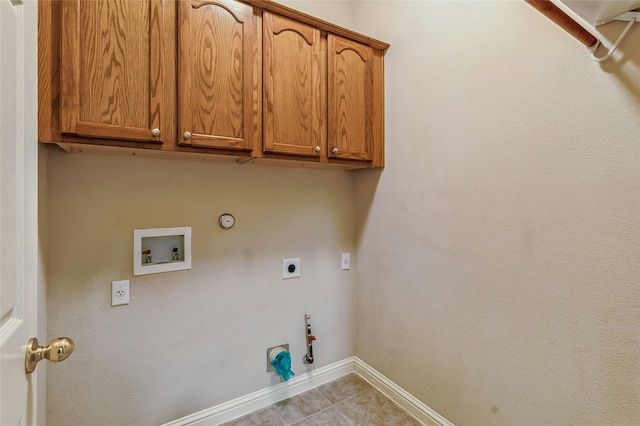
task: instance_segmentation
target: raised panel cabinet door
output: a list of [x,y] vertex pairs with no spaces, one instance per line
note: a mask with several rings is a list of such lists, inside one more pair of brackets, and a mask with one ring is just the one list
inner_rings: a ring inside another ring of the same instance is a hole
[[162,69],[163,35],[163,0],[130,1],[126,0],[64,0],[62,4],[61,65],[61,133],[89,137],[136,141],[162,142],[161,128],[164,86]]
[[328,34],[328,41],[328,108],[329,116],[328,121],[329,131],[328,148],[330,158],[336,158],[348,160],[371,161],[373,157],[374,127],[374,53],[371,47],[332,34]]
[[263,140],[265,152],[320,157],[326,155],[326,43],[322,39],[318,29],[281,16],[265,12],[263,18],[263,84],[264,88],[263,111]]
[[180,134],[177,141],[183,145],[250,151],[254,149],[258,140],[259,116],[261,108],[259,95],[260,83],[259,74],[258,25],[251,6],[232,0],[199,1],[193,0],[181,0],[179,14],[179,102]]

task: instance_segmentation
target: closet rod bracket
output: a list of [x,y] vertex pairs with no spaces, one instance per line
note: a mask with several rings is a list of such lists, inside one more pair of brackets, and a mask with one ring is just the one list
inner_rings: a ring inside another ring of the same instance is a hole
[[628,21],[628,23],[617,39],[609,49],[609,51],[605,55],[601,57],[597,57],[595,53],[600,45],[601,45],[601,41],[599,39],[591,50],[591,58],[595,61],[602,62],[608,59],[614,52],[631,27],[635,22],[640,22],[640,12],[627,12],[612,19],[612,20],[624,21]]

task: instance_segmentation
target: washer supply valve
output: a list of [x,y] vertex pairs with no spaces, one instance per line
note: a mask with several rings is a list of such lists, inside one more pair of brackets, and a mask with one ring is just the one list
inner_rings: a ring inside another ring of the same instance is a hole
[[312,348],[313,341],[317,340],[315,336],[311,334],[310,315],[309,313],[305,314],[306,330],[307,352],[303,359],[303,363],[310,364],[314,362],[313,351],[313,346]]

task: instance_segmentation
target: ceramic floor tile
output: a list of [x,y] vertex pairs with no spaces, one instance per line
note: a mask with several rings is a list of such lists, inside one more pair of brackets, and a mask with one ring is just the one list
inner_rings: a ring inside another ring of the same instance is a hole
[[331,406],[331,404],[318,389],[312,389],[308,391],[296,396],[287,399],[275,404],[274,407],[282,419],[284,420],[285,424],[289,425],[305,418],[313,414],[323,410]]
[[284,423],[273,406],[271,406],[251,413],[239,418],[222,424],[222,426],[283,426]]
[[294,425],[295,426],[351,426],[349,422],[334,408],[330,408],[320,412],[304,419]]
[[336,405],[336,409],[347,418],[350,423],[355,426],[390,426],[399,421],[407,417],[407,413],[388,399],[374,388],[358,394]]
[[423,425],[373,387],[354,373],[326,384],[237,419],[223,424],[222,426],[356,426],[421,426]]
[[366,390],[372,389],[373,387],[353,373],[346,376],[323,385],[319,386],[318,389],[332,404],[342,401]]

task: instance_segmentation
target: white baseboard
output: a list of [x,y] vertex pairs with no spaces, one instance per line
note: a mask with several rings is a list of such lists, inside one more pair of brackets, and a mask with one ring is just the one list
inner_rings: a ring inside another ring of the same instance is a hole
[[357,357],[351,357],[346,359],[310,372],[296,376],[287,382],[274,385],[252,393],[167,423],[161,426],[214,426],[266,407],[352,373],[357,374],[420,421],[429,426],[455,426],[429,407],[422,403]]
[[163,426],[214,426],[266,407],[319,386],[354,372],[354,357],[346,359],[304,374],[297,375],[287,382],[280,383],[201,411],[162,425]]
[[451,422],[404,390],[386,377],[358,358],[354,356],[354,371],[357,374],[386,396],[404,409],[418,420],[423,423],[430,426],[455,426]]

